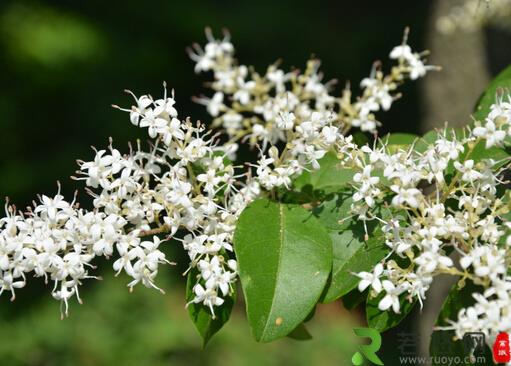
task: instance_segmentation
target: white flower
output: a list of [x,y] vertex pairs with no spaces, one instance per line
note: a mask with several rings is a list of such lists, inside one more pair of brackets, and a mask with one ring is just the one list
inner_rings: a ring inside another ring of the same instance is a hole
[[63,200],[64,197],[60,195],[56,195],[53,199],[45,195],[43,195],[41,199],[42,203],[35,208],[33,212],[41,214],[43,217],[47,217],[50,221],[55,222],[64,219],[64,220],[68,218],[68,213],[64,211],[70,208],[70,204]]
[[147,109],[141,119],[139,125],[141,127],[148,127],[148,133],[150,137],[155,138],[158,134],[163,132],[167,126],[167,120],[161,117],[159,112],[155,108],[155,110],[151,109]]
[[462,145],[459,141],[454,140],[454,141],[449,140],[446,136],[442,135],[435,141],[435,147],[440,155],[449,157],[450,160],[455,160],[460,156],[458,155],[464,151],[463,143]]
[[198,263],[198,267],[201,272],[202,277],[206,280],[215,275],[217,275],[221,273],[221,269],[219,263],[218,257],[214,256],[211,260],[200,260]]
[[1,294],[5,291],[10,291],[12,295],[11,300],[12,302],[15,298],[15,289],[17,288],[21,288],[25,286],[25,282],[22,278],[22,280],[18,280],[16,281],[13,276],[12,273],[8,272],[4,272],[1,277],[0,280],[0,294]]
[[361,183],[363,187],[366,186],[372,186],[378,184],[380,179],[377,177],[371,175],[372,171],[372,166],[370,165],[366,165],[361,173],[356,173],[353,178],[354,182],[359,183]]
[[210,288],[204,289],[201,284],[197,284],[194,288],[194,292],[196,296],[192,301],[194,303],[202,303],[209,308],[214,317],[215,315],[213,307],[222,305],[224,302],[223,298],[218,297],[217,291]]
[[483,176],[481,173],[474,169],[474,161],[472,160],[466,160],[463,165],[457,161],[454,162],[454,166],[458,171],[462,173],[461,179],[464,181],[473,183],[476,180],[480,180]]
[[415,80],[426,75],[428,68],[419,58],[417,58],[409,60],[410,64],[409,63],[410,69],[410,79]]
[[401,206],[407,204],[413,208],[418,208],[419,204],[422,194],[419,189],[413,188],[404,188],[397,185],[391,185],[391,190],[397,194],[392,198],[392,204],[395,206]]
[[238,131],[241,127],[241,123],[243,119],[242,115],[236,112],[228,111],[230,112],[225,113],[222,117],[223,124],[222,125],[226,132],[231,136],[235,135],[237,130]]
[[145,112],[148,107],[153,103],[152,99],[148,96],[144,95],[139,98],[137,98],[130,92],[136,100],[137,106],[133,106],[130,112],[130,120],[133,124],[138,126],[140,118]]
[[413,57],[413,54],[411,49],[409,45],[405,44],[401,45],[400,45],[393,48],[389,56],[390,58],[394,59],[398,59],[402,58],[405,59],[409,59]]
[[60,290],[55,290],[52,292],[52,296],[57,300],[62,301],[65,305],[64,311],[63,315],[68,315],[68,301],[76,292],[76,284],[75,286],[71,286],[69,285],[73,282],[63,282],[62,281]]
[[442,266],[445,268],[451,267],[453,264],[452,260],[448,257],[443,255],[438,252],[430,251],[426,251],[416,258],[414,261],[421,266],[423,271],[427,273],[431,273],[435,271],[438,267]]
[[223,180],[215,174],[217,174],[217,172],[213,169],[208,169],[206,173],[201,174],[197,176],[197,181],[205,183],[205,191],[211,194],[214,194],[216,189],[218,188],[218,184]]
[[481,137],[487,140],[486,141],[485,145],[487,149],[493,146],[500,146],[504,140],[506,136],[506,131],[498,130],[495,125],[493,121],[489,120],[488,119],[484,127],[480,126],[475,128],[472,132],[475,137]]
[[182,140],[185,138],[185,134],[181,128],[181,121],[180,121],[176,118],[172,118],[168,125],[166,131],[164,128],[164,141],[166,145],[170,145],[172,139]]
[[382,283],[383,288],[385,291],[385,296],[379,301],[378,307],[381,311],[385,311],[392,307],[392,310],[396,313],[400,313],[400,304],[399,297],[404,290],[404,289],[400,287],[396,287],[392,282],[388,280],[384,280]]
[[338,139],[338,128],[333,126],[324,126],[321,131],[324,142],[328,145],[334,144]]
[[208,113],[212,116],[217,117],[220,113],[222,111],[226,108],[223,102],[224,98],[224,94],[221,92],[216,92],[211,99],[204,98],[200,98],[196,100],[202,104],[206,105]]
[[361,279],[358,285],[359,292],[363,292],[366,288],[370,286],[377,294],[381,292],[382,286],[380,279],[383,273],[383,265],[379,262],[375,267],[372,273],[366,272],[360,272],[355,275]]
[[296,118],[293,112],[281,112],[277,117],[276,119],[277,127],[284,130],[288,130],[293,129]]

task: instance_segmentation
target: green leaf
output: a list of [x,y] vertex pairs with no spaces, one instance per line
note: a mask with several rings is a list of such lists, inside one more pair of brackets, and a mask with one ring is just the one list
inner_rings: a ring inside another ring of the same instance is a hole
[[[462,159],[470,159],[475,161],[473,162],[478,162],[484,159],[492,159],[496,161],[503,160],[509,157],[509,154],[505,150],[501,148],[495,147],[486,148],[485,141],[479,141],[475,146],[469,156],[468,153],[468,146],[465,146],[465,152],[461,156]],[[498,165],[502,165],[506,163],[505,161]]]
[[413,134],[403,133],[394,133],[392,134],[388,134],[381,139],[380,146],[385,145],[389,151],[389,152],[394,153],[398,151],[403,149],[407,149],[413,144],[421,137]]
[[355,289],[346,294],[342,297],[342,300],[344,308],[348,310],[352,310],[356,308],[360,305],[367,299],[368,291],[368,290],[363,291],[365,292],[360,292],[357,287]]
[[448,139],[446,140],[452,141],[454,137],[461,139],[465,136],[466,132],[463,128],[454,128],[449,127],[439,130],[434,130],[430,131],[425,134],[418,140],[414,146],[415,150],[421,153],[427,150],[430,145],[434,144],[439,137],[439,131],[443,135]]
[[313,190],[320,190],[327,194],[338,191],[346,187],[347,183],[352,181],[354,173],[352,169],[341,168],[340,163],[335,153],[329,151],[323,158],[318,161],[320,165],[320,169],[316,170],[306,171],[296,178],[293,184],[295,188],[299,190],[309,185],[312,186]]
[[317,306],[314,306],[310,313],[307,316],[304,320],[304,323],[309,322],[315,315]]
[[360,131],[355,131],[357,132],[352,133],[354,143],[361,147],[361,146],[369,144],[370,141],[366,134]]
[[[202,304],[190,303],[187,308],[190,317],[203,340],[203,347],[205,347],[214,334],[218,332],[229,319],[235,300],[235,293],[230,297],[224,297],[224,303],[219,307],[214,307],[215,315],[213,319],[210,309]],[[198,274],[197,269],[193,268],[187,275],[186,296],[187,302],[190,302],[194,298],[193,287],[196,283]]]
[[404,145],[404,146],[413,144],[413,143],[420,137],[414,134],[404,133],[391,133],[393,134],[388,134],[383,137],[381,142],[387,145]]
[[385,295],[384,291],[375,297],[368,296],[366,304],[366,317],[368,325],[372,328],[382,332],[387,330],[396,326],[408,315],[415,305],[416,301],[411,302],[403,296],[400,300],[400,313],[398,314],[394,313],[391,309],[384,311],[379,310],[378,305],[380,301]]
[[[475,285],[471,282],[467,282],[462,289],[458,283],[454,284],[450,291],[448,296],[443,305],[436,322],[436,326],[444,326],[448,325],[447,319],[456,320],[458,313],[461,309],[472,305],[475,301],[471,294],[475,292],[481,292],[481,287]],[[451,357],[459,357],[463,361],[469,354],[470,350],[466,350],[463,341],[454,339],[455,333],[451,330],[437,330],[432,333],[430,344],[430,355],[437,359],[444,356]],[[486,345],[483,354],[485,356],[486,362],[482,364],[480,363],[462,363],[459,365],[493,365],[491,351]],[[441,365],[434,361],[433,366]]]
[[352,202],[351,193],[336,196],[332,199],[324,202],[313,211],[314,214],[328,231],[332,241],[333,251],[333,265],[332,274],[325,292],[322,298],[322,302],[331,302],[343,296],[355,288],[358,283],[358,279],[352,272],[369,271],[388,253],[389,249],[384,243],[381,231],[376,227],[375,222],[368,222],[369,239],[365,241],[365,232],[363,223],[354,218],[350,218],[349,210]]
[[490,106],[495,103],[497,97],[504,94],[508,94],[511,89],[511,66],[509,66],[501,72],[489,85],[477,102],[473,115],[475,119],[480,121],[484,121],[490,110]]
[[327,232],[313,215],[299,206],[281,204],[264,199],[260,199],[250,204],[242,213],[237,224],[234,241],[241,283],[245,297],[247,314],[252,333],[257,341],[268,342],[288,335],[308,316],[320,297],[332,268],[332,244]]
[[312,339],[312,336],[307,329],[303,323],[301,323],[298,327],[293,330],[288,336],[290,338],[301,341],[305,340],[309,340]]

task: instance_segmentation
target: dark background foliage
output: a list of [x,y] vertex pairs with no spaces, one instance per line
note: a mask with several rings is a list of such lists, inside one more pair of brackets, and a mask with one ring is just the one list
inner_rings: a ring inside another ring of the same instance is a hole
[[[108,1],[93,0],[84,2],[63,1],[27,2],[3,0],[0,6],[0,112],[0,130],[4,153],[0,158],[0,191],[20,204],[27,205],[36,193],[55,191],[57,179],[64,183],[66,193],[72,193],[77,186],[67,179],[75,171],[75,158],[89,159],[92,155],[90,144],[103,149],[111,136],[119,148],[138,138],[145,138],[145,134],[129,124],[128,116],[109,107],[113,103],[129,107],[133,100],[122,92],[127,88],[138,94],[161,95],[163,79],[175,90],[181,116],[208,121],[205,109],[191,101],[191,96],[207,92],[203,87],[206,76],[193,74],[193,65],[184,50],[194,42],[204,43],[204,27],[209,26],[220,36],[222,28],[229,28],[241,62],[253,65],[260,70],[280,58],[286,67],[302,67],[309,56],[314,55],[322,59],[325,79],[339,79],[339,91],[349,79],[356,90],[360,80],[368,74],[374,60],[386,60],[389,50],[401,40],[404,27],[413,23],[411,42],[418,49],[424,46],[422,41],[429,1],[394,1],[391,7],[384,2],[364,1],[196,1]],[[421,125],[416,83],[404,89],[406,97],[398,106],[382,117],[387,129],[414,132]]]

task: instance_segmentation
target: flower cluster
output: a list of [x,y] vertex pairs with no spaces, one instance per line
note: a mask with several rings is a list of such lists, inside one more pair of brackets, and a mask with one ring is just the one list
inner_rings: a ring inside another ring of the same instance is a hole
[[[208,42],[203,50],[198,44],[189,54],[196,63],[195,72],[212,72],[214,77],[211,87],[215,93],[211,98],[203,97],[195,99],[206,106],[209,113],[214,118],[213,126],[221,126],[233,142],[247,140],[250,146],[260,147],[260,160],[256,166],[260,184],[267,189],[282,186],[289,187],[291,177],[300,173],[307,167],[318,168],[318,160],[354,127],[374,134],[379,124],[374,113],[381,110],[388,110],[399,95],[395,93],[399,85],[407,79],[414,80],[425,75],[427,71],[436,68],[425,64],[424,53],[414,53],[406,43],[407,31],[401,45],[394,48],[389,57],[397,62],[386,76],[375,63],[370,76],[361,81],[362,95],[353,101],[350,89],[346,88],[340,97],[332,95],[334,81],[323,83],[323,74],[319,71],[320,61],[315,59],[309,60],[303,73],[298,70],[287,72],[280,68],[278,63],[269,66],[264,75],[260,75],[251,67],[239,64],[234,55],[235,51],[228,34],[222,39],[215,39],[208,30]],[[277,148],[279,141],[285,144],[284,148]]]
[[77,208],[74,202],[68,202],[58,193],[55,197],[41,196],[39,204],[34,204],[35,208],[28,208],[26,213],[16,212],[15,206],[6,206],[6,217],[0,220],[0,292],[11,291],[11,300],[15,300],[15,289],[24,287],[29,273],[36,277],[43,277],[47,283],[49,279],[55,283],[52,292],[53,297],[64,302],[67,313],[67,300],[75,294],[80,302],[78,287],[82,280],[95,277],[88,275],[88,270],[92,268],[91,261],[95,255],[96,242],[100,225],[107,226],[112,235],[116,235],[123,223],[113,218],[109,219],[102,213],[86,212]]
[[[423,63],[423,55],[412,52],[405,42],[392,51],[391,56],[398,63],[387,76],[375,67],[371,76],[362,82],[363,95],[353,103],[348,89],[340,99],[330,95],[330,83],[323,83],[318,60],[310,60],[304,74],[295,71],[287,73],[274,64],[262,78],[245,66],[237,66],[233,55],[235,50],[227,38],[215,41],[208,32],[209,41],[204,50],[197,46],[192,58],[197,61],[196,72],[213,70],[215,77],[213,88],[217,93],[210,99],[199,99],[231,139],[222,145],[202,124],[180,119],[176,110],[174,94],[167,96],[166,85],[163,98],[154,100],[150,95],[136,96],[128,91],[136,101],[130,109],[114,107],[128,113],[132,125],[147,129],[151,142],[146,150],[139,142],[125,154],[114,148],[112,140],[106,149],[96,150],[92,161],[79,161],[79,170],[74,178],[85,182],[87,191],[93,198],[93,208],[87,211],[74,202],[66,202],[59,192],[54,198],[42,196],[37,204],[23,212],[12,206],[6,206],[6,217],[0,220],[0,292],[11,292],[14,300],[15,289],[23,287],[29,274],[55,283],[51,294],[62,304],[62,313],[68,315],[68,301],[75,295],[80,302],[79,287],[85,279],[99,278],[91,274],[96,256],[111,259],[116,274],[123,272],[130,276],[129,289],[139,284],[162,291],[156,283],[159,265],[170,264],[163,249],[166,243],[180,242],[189,255],[193,295],[187,300],[207,306],[214,317],[215,311],[234,290],[233,284],[237,277],[237,265],[232,253],[233,234],[238,217],[248,204],[275,187],[290,187],[292,177],[309,168],[319,169],[319,161],[328,151],[340,146],[353,146],[351,137],[344,136],[352,126],[359,126],[362,130],[374,132],[379,123],[374,118],[374,112],[388,109],[397,97],[396,89],[406,78],[415,79],[423,75],[431,68]],[[242,139],[260,148],[260,160],[241,172],[231,161]],[[275,145],[285,143],[280,149]]]
[[213,306],[222,305],[224,296],[230,296],[237,272],[236,261],[229,256],[232,251],[232,237],[237,217],[248,203],[260,193],[256,182],[247,179],[245,184],[237,180],[234,168],[225,155],[231,153],[222,146],[217,146],[203,125],[178,120],[174,99],[165,95],[164,99],[153,100],[149,95],[136,98],[136,106],[128,110],[132,123],[147,128],[150,136],[156,138],[149,152],[144,152],[139,145],[124,156],[110,144],[109,149],[96,151],[93,161],[80,161],[79,180],[84,180],[93,199],[94,211],[80,210],[74,202],[67,203],[59,193],[53,199],[42,195],[41,202],[25,214],[16,212],[14,207],[7,207],[7,217],[0,221],[0,279],[0,292],[11,291],[24,286],[27,272],[54,281],[53,296],[65,305],[63,313],[67,314],[68,300],[75,294],[79,300],[78,286],[85,278],[97,278],[88,274],[95,256],[114,257],[113,268],[119,274],[122,270],[133,279],[128,285],[131,289],[138,283],[160,290],[155,283],[159,264],[170,263],[160,249],[163,242],[173,239],[182,242],[190,257],[190,268],[196,268],[198,275],[194,289],[195,296],[191,301],[206,304],[214,315]]
[[359,127],[364,131],[375,132],[379,122],[375,119],[374,112],[381,110],[388,110],[395,99],[399,97],[395,92],[399,85],[408,78],[414,80],[425,75],[427,71],[435,68],[424,63],[425,53],[414,53],[406,43],[407,30],[402,44],[394,48],[389,57],[397,62],[386,76],[378,67],[379,63],[375,63],[370,76],[361,81],[362,95],[353,102],[349,88],[345,89],[341,97],[336,97],[332,93],[335,80],[323,83],[323,74],[319,71],[320,61],[316,59],[309,60],[303,73],[298,70],[287,72],[279,68],[278,62],[269,66],[264,75],[257,74],[253,67],[239,64],[234,55],[235,50],[228,34],[222,39],[215,39],[208,30],[208,42],[203,50],[198,44],[189,54],[196,63],[195,72],[213,71],[214,80],[210,85],[215,93],[211,98],[205,97],[197,98],[197,102],[205,104],[216,125],[222,126],[233,139],[248,138],[251,145],[260,144],[274,144],[280,141],[289,141],[289,132],[304,122],[310,122],[314,117],[329,120],[346,134],[352,126]]
[[[506,272],[511,252],[511,240],[506,240],[506,233],[510,224],[506,215],[509,211],[508,199],[500,199],[497,191],[503,187],[502,172],[508,165],[508,159],[495,160],[498,155],[498,146],[503,146],[511,135],[511,103],[500,99],[493,105],[484,124],[478,123],[477,127],[460,131],[444,130],[414,142],[411,146],[381,144],[372,148],[368,146],[352,150],[350,160],[357,172],[354,177],[353,214],[363,221],[376,220],[382,223],[382,235],[391,253],[371,272],[358,273],[360,292],[370,287],[371,294],[378,297],[380,310],[400,313],[402,301],[423,301],[434,277],[440,274],[459,275],[461,284],[468,280],[484,288],[484,292],[473,294],[478,303],[474,307],[461,310],[458,321],[452,321],[452,328],[460,339],[467,331],[483,331],[490,337],[505,324],[510,325],[509,298],[511,294],[511,279]],[[460,260],[455,260],[451,253],[456,253]]]
[[[214,306],[222,305],[223,297],[232,295],[232,286],[237,274],[236,261],[228,255],[232,250],[232,238],[238,216],[247,204],[260,194],[258,184],[250,179],[241,180],[242,175],[236,175],[235,169],[227,156],[233,152],[234,145],[218,145],[201,124],[193,125],[189,120],[183,121],[178,120],[174,97],[165,97],[155,101],[149,96],[134,97],[137,105],[127,111],[133,124],[148,128],[149,136],[157,139],[149,152],[137,151],[120,160],[118,164],[112,163],[105,168],[100,159],[90,163],[83,163],[81,168],[85,173],[88,184],[95,188],[98,181],[100,190],[94,202],[96,208],[121,214],[131,226],[141,234],[158,232],[167,234],[181,243],[190,256],[190,268],[196,268],[198,274],[194,288],[195,297],[190,301],[207,305],[214,316]],[[95,174],[99,171],[102,175],[97,181]],[[129,262],[129,258],[125,257],[123,264]],[[176,237],[177,232],[184,234]]]

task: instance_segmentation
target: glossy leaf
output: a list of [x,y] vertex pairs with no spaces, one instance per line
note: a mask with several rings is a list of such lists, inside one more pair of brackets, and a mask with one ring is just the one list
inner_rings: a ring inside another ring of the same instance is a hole
[[358,279],[352,272],[369,271],[388,253],[389,249],[385,244],[380,230],[378,230],[374,222],[368,222],[368,229],[369,239],[365,241],[365,232],[363,224],[350,216],[349,210],[352,202],[351,194],[337,195],[332,199],[324,202],[314,210],[314,214],[328,231],[332,240],[333,252],[333,265],[332,274],[322,299],[323,302],[331,302],[345,295],[357,286]]
[[495,103],[497,97],[504,94],[508,94],[511,89],[511,66],[509,66],[500,73],[489,85],[480,98],[476,104],[473,115],[475,119],[480,121],[484,121],[490,110],[490,106]]
[[309,332],[306,327],[302,322],[298,327],[293,330],[288,336],[290,338],[301,341],[305,340],[309,340],[312,339],[312,335]]
[[238,262],[240,278],[245,298],[248,318],[252,333],[257,341],[268,342],[288,335],[307,318],[320,297],[332,267],[332,247],[330,238],[327,232],[312,214],[299,206],[282,204],[263,199],[260,199],[249,205],[240,216],[235,233],[235,250]]
[[301,174],[293,183],[294,187],[298,189],[301,189],[309,185],[311,186],[313,190],[319,190],[328,193],[336,192],[346,187],[347,183],[351,182],[354,174],[352,169],[348,169],[340,167],[340,162],[337,158],[336,154],[332,152],[328,152],[323,158],[319,160],[320,169],[307,171]]
[[352,310],[356,308],[362,304],[367,298],[368,289],[363,292],[360,292],[357,287],[351,291],[343,296],[342,299],[343,304],[344,308],[348,310]]
[[374,297],[368,296],[366,304],[366,317],[368,325],[372,328],[382,332],[394,327],[398,325],[410,312],[414,307],[416,301],[411,302],[403,296],[400,300],[400,313],[395,313],[390,309],[386,311],[382,311],[377,307],[380,301],[385,295],[383,290],[378,296]]
[[389,134],[385,135],[382,139],[382,142],[387,145],[402,145],[404,146],[413,144],[413,143],[420,137],[414,134],[404,133],[391,133],[393,134]]
[[367,135],[367,134],[364,133],[360,131],[356,131],[352,133],[353,138],[353,142],[359,146],[363,146],[364,145],[369,144],[370,141]]
[[[478,162],[484,159],[492,159],[496,161],[501,161],[509,157],[509,155],[504,149],[494,146],[487,149],[485,145],[485,141],[479,141],[474,147],[470,154],[468,151],[468,145],[466,148],[466,153],[462,154],[462,158],[470,159]],[[500,163],[505,165],[505,162]]]

